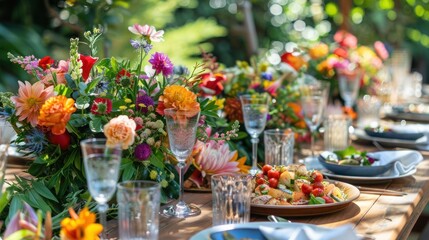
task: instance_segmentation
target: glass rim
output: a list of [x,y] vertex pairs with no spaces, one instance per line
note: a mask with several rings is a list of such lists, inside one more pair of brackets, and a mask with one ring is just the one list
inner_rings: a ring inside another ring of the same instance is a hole
[[273,129],[268,129],[264,130],[264,134],[271,135],[293,135],[295,132],[292,130],[288,130],[288,128],[277,128]]
[[[120,189],[145,189],[152,190],[161,189],[161,187],[160,183],[154,181],[144,180],[129,180],[125,181],[117,183],[117,188]],[[130,186],[127,186],[127,184],[130,184]]]
[[244,179],[245,177],[252,178],[252,175],[250,173],[232,172],[228,172],[226,173],[220,173],[211,175],[211,177],[212,179],[216,179],[221,178],[225,176],[231,176],[243,178],[240,180],[246,181],[248,180]]
[[107,145],[107,138],[90,138],[82,140],[81,139],[80,144],[81,146],[96,145],[102,146],[104,147],[106,146],[110,148],[121,148],[121,143],[114,143]]

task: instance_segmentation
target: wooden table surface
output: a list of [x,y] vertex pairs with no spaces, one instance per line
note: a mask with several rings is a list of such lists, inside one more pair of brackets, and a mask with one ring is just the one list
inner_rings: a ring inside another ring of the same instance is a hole
[[[382,183],[368,185],[360,184],[360,185],[406,192],[408,195],[400,196],[390,196],[361,193],[359,198],[346,208],[338,212],[324,215],[307,217],[286,217],[293,222],[314,224],[325,227],[335,227],[347,224],[352,224],[356,232],[370,239],[407,239],[413,227],[429,200],[429,152],[422,152],[425,160],[418,165],[417,172],[411,176]],[[200,231],[212,226],[212,216],[211,193],[205,193],[185,192],[184,198],[187,203],[193,203],[200,207],[202,211],[201,215],[184,219],[167,218],[161,217],[159,229],[159,239],[188,239],[193,235]],[[251,221],[267,221],[266,216],[255,215],[251,214]],[[359,149],[376,150],[372,147],[358,145]]]
[[[335,227],[347,224],[352,224],[357,232],[372,239],[406,239],[410,233],[419,216],[429,200],[429,152],[422,152],[425,160],[418,165],[417,172],[411,176],[375,185],[366,185],[373,187],[402,191],[408,194],[400,197],[394,196],[383,196],[371,194],[365,194],[361,193],[360,197],[345,209],[338,212],[324,215],[308,217],[286,217],[293,222],[306,223],[314,224],[325,227]],[[166,218],[160,216],[159,239],[188,239],[193,235],[202,230],[212,226],[212,216],[211,193],[205,193],[185,192],[184,198],[187,203],[193,203],[200,207],[202,211],[201,215],[184,219]],[[14,174],[25,176],[23,172],[26,168],[24,165],[27,160],[11,159],[8,164],[7,173],[6,178],[11,179]],[[114,220],[110,222],[109,232],[112,237],[117,236],[117,221]],[[267,221],[265,216],[260,216],[251,214],[251,221]],[[376,150],[374,147],[358,145],[358,149],[365,149],[369,151]]]

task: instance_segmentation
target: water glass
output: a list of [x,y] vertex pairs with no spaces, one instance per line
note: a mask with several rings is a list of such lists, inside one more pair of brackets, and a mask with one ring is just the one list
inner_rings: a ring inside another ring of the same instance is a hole
[[158,183],[149,181],[127,181],[118,184],[117,200],[119,204],[119,210],[118,214],[119,222],[119,239],[148,239],[153,240],[158,239],[159,225],[160,192],[160,186]]
[[253,183],[251,175],[235,173],[224,173],[222,174],[216,174],[211,177],[212,198],[213,218],[213,226],[225,224],[232,224],[245,223],[249,222],[250,216],[250,207],[251,195],[253,188]]
[[351,124],[351,120],[349,117],[342,115],[329,115],[324,122],[324,130],[325,128],[324,136],[324,140],[325,150],[331,151],[342,150],[348,147],[349,143],[349,128]]
[[5,174],[7,162],[8,155],[8,151],[11,140],[13,139],[16,134],[14,130],[10,124],[4,117],[0,117],[0,197],[2,194],[2,190]]
[[264,132],[264,136],[265,158],[265,164],[274,165],[290,165],[293,161],[294,139],[294,132],[289,129],[270,129],[265,131]]
[[362,129],[368,127],[374,128],[378,126],[379,126],[380,118],[380,109],[382,104],[380,100],[376,97],[375,96],[365,95],[362,99],[358,99],[357,106],[357,113],[358,115],[357,126]]

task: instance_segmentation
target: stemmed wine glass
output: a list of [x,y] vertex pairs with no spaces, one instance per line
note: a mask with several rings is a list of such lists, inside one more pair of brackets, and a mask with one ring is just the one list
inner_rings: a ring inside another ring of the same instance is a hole
[[355,102],[358,95],[358,92],[362,76],[363,73],[361,69],[356,66],[353,66],[353,65],[343,69],[337,69],[338,81],[339,87],[339,91],[341,96],[344,101],[344,105],[349,108],[353,107],[354,103]]
[[311,136],[311,155],[303,160],[305,164],[311,167],[318,160],[314,154],[314,135],[316,130],[323,120],[324,110],[327,104],[329,92],[329,82],[321,81],[315,81],[315,82],[301,86],[300,91],[301,96],[300,98],[302,113],[305,121],[309,128]]
[[163,215],[170,217],[185,218],[191,216],[195,216],[200,214],[201,210],[194,205],[185,203],[183,200],[183,169],[186,165],[186,159],[191,153],[195,144],[197,127],[199,121],[200,111],[185,111],[177,110],[173,108],[169,108],[164,110],[166,120],[170,149],[175,156],[178,162],[179,174],[179,183],[180,189],[178,202],[174,205],[167,206],[163,211]]
[[240,96],[242,106],[243,116],[246,130],[251,137],[252,147],[252,166],[249,172],[253,177],[259,170],[257,164],[257,149],[259,140],[259,136],[264,129],[266,124],[267,117],[269,105],[269,97],[266,95],[244,95]]
[[[94,138],[92,139],[88,139],[81,141],[80,145],[82,150],[88,187],[91,195],[94,198],[98,205],[98,209],[100,217],[100,221],[104,230],[106,227],[106,213],[108,209],[108,205],[107,202],[111,199],[115,192],[118,179],[122,153],[122,149],[120,144],[106,144],[106,139],[98,139]],[[107,239],[105,229],[101,235],[101,239]]]

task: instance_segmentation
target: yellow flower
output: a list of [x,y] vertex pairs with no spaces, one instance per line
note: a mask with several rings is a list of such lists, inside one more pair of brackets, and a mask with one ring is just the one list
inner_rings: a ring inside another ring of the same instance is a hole
[[200,105],[197,101],[197,97],[196,94],[181,86],[176,85],[172,85],[165,88],[163,93],[160,97],[158,106],[156,111],[160,114],[164,116],[164,109],[173,108],[179,111],[187,112],[187,117],[191,117],[198,113],[200,109]]
[[61,135],[65,132],[67,123],[70,119],[71,114],[77,110],[74,106],[75,101],[72,99],[61,95],[59,96],[51,97],[44,103],[40,111],[38,119],[39,121],[39,125],[44,126],[50,128],[52,133],[57,135]]
[[134,143],[136,124],[134,120],[125,115],[121,115],[112,119],[104,127],[104,133],[107,139],[107,144],[112,145],[121,144],[123,149],[128,149],[128,147]]
[[52,86],[46,88],[42,82],[37,82],[32,85],[28,82],[24,83],[20,81],[18,83],[19,85],[18,96],[13,96],[11,99],[16,107],[16,115],[19,116],[19,121],[27,120],[34,128],[38,123],[38,118],[40,110],[45,101],[54,95]]
[[326,56],[329,52],[329,48],[327,44],[323,43],[319,43],[317,44],[311,48],[310,48],[308,52],[311,58],[314,59],[319,59]]
[[97,240],[99,239],[98,235],[102,232],[103,226],[96,223],[96,214],[92,213],[86,207],[80,211],[78,216],[75,211],[70,207],[69,211],[71,218],[66,218],[61,221],[61,229],[60,236],[61,234],[61,239],[66,240]]

